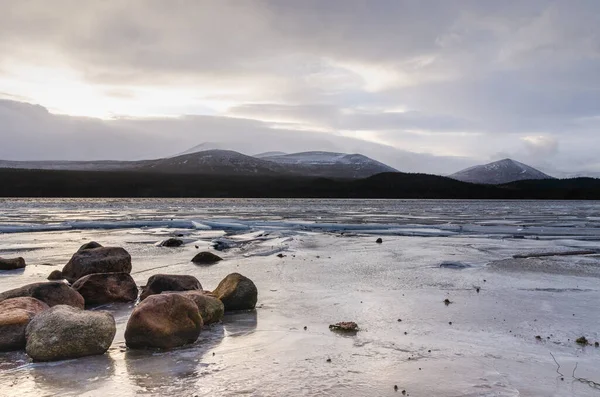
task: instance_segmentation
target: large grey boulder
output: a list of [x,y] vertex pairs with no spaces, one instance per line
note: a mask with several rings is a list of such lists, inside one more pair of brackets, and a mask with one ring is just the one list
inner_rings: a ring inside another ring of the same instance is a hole
[[22,287],[0,293],[0,302],[8,299],[20,297],[32,297],[44,302],[51,307],[58,305],[69,305],[74,307],[84,309],[84,299],[79,293],[69,286],[61,282],[40,282],[38,283],[29,284]]
[[177,291],[198,290],[202,290],[202,286],[196,277],[189,275],[180,275],[156,274],[149,278],[145,287],[144,287],[140,296],[140,300],[143,300],[152,295],[159,294],[164,291]]
[[35,361],[54,361],[104,354],[110,346],[114,338],[116,331],[115,321],[111,313],[100,311],[86,311],[63,305],[58,305],[35,316],[26,328],[26,353]]
[[131,348],[156,348],[167,349],[195,342],[199,335],[203,325],[203,321],[197,306],[193,301],[179,294],[161,294],[149,296],[134,309],[127,324],[125,334],[126,345]]
[[86,305],[95,305],[113,302],[131,302],[136,300],[138,296],[138,288],[130,274],[126,273],[97,273],[87,275],[77,280],[71,287],[78,292],[84,297]]
[[255,308],[257,302],[258,292],[254,283],[248,278],[238,273],[231,273],[223,279],[212,293],[215,296],[223,302],[226,311],[243,310],[250,310]]
[[81,249],[72,256],[72,257],[62,270],[62,275],[71,283],[88,274],[101,273],[109,273],[118,272],[131,273],[132,267],[130,254],[124,249],[120,247],[102,247]]
[[29,323],[35,316],[43,311],[48,310],[49,306],[43,302],[31,297],[19,297],[5,300],[0,303],[0,351],[7,351],[24,349],[26,340],[25,335],[26,328]]

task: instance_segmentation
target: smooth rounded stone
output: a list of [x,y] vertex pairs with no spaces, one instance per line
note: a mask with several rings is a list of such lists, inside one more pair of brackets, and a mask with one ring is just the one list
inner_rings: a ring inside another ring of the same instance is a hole
[[224,305],[221,300],[220,300],[208,292],[199,290],[194,290],[190,291],[184,291],[182,292],[166,291],[161,294],[179,294],[192,300],[197,306],[204,323],[205,324],[210,324],[218,322],[222,320],[224,313]]
[[242,310],[250,310],[255,308],[258,295],[257,289],[254,283],[248,278],[238,273],[231,273],[223,279],[212,293],[215,296],[222,301],[225,307],[225,311]]
[[159,294],[164,291],[179,291],[198,290],[202,290],[202,286],[196,277],[189,275],[180,275],[156,274],[149,278],[145,287],[143,287],[142,292],[140,296],[140,300],[143,300],[152,295]]
[[112,314],[104,311],[86,311],[64,305],[58,305],[35,316],[26,329],[26,353],[35,361],[54,361],[77,358],[87,356],[104,354],[111,345],[116,333],[116,325]]
[[86,305],[92,305],[103,304],[113,302],[131,302],[136,300],[138,296],[138,288],[130,274],[126,273],[97,273],[87,275],[77,280],[71,287],[78,292],[84,297]]
[[89,274],[100,273],[109,273],[118,272],[131,273],[132,267],[130,254],[124,249],[120,247],[99,247],[95,248],[86,248],[75,253],[70,260],[64,267],[62,271],[63,276],[71,283],[84,276]]
[[222,258],[210,252],[201,252],[194,256],[194,257],[191,261],[196,264],[213,264],[222,260]]
[[47,279],[56,281],[57,280],[63,280],[64,278],[61,271],[59,270],[55,270],[51,272]]
[[376,243],[380,244],[384,242],[383,241],[382,238],[377,238]]
[[0,303],[0,351],[8,351],[24,349],[26,343],[25,334],[26,328],[30,321],[38,314],[49,309],[48,305],[37,299],[29,297],[20,297],[5,300]]
[[168,239],[163,241],[158,245],[161,247],[179,247],[183,245],[185,243],[180,239],[174,238],[170,238]]
[[94,241],[92,241],[82,245],[78,250],[78,252],[81,251],[89,249],[99,248],[103,247],[102,245]]
[[21,269],[26,267],[26,264],[24,258],[20,257],[16,257],[18,258],[0,258],[0,270],[10,270]]
[[162,294],[151,296],[139,304],[133,311],[126,327],[125,334],[126,345],[131,348],[153,348],[168,349],[195,342],[199,335],[203,324],[203,320],[196,304],[190,299],[180,294]]
[[32,297],[42,301],[51,307],[58,305],[67,305],[83,309],[84,307],[84,298],[76,291],[65,283],[59,282],[41,282],[25,285],[25,286],[0,293],[0,302],[9,299],[19,297]]

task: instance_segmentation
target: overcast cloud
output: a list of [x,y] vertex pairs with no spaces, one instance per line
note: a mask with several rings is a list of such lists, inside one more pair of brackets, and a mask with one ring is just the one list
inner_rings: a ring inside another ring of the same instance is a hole
[[548,171],[600,172],[597,150],[600,145],[600,4],[597,0],[459,1],[432,0],[226,1],[174,0],[54,1],[4,0],[0,1],[0,122],[0,158],[15,160],[56,159],[134,159],[167,156],[208,141],[250,154],[267,151],[331,150],[361,152],[402,170],[443,173],[508,156]]

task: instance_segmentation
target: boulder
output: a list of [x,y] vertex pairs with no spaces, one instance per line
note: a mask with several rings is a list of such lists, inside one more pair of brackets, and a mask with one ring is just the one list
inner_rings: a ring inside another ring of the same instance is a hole
[[69,262],[64,267],[62,271],[63,276],[71,283],[86,275],[96,273],[107,273],[118,272],[131,273],[132,267],[130,254],[124,249],[120,247],[99,247],[91,248],[81,249],[73,255]]
[[382,238],[377,238],[376,243],[381,244],[383,242]]
[[26,266],[25,260],[21,257],[17,257],[19,258],[14,258],[8,259],[4,258],[0,258],[0,270],[12,270],[25,268]]
[[202,290],[202,286],[198,280],[198,279],[190,275],[179,275],[157,274],[149,278],[145,287],[144,287],[140,296],[140,300],[144,300],[151,295],[159,294],[164,291],[177,291],[198,290]]
[[89,249],[99,248],[103,247],[102,245],[94,241],[92,241],[82,245],[78,250],[78,252],[81,251]]
[[48,310],[49,306],[43,302],[31,297],[20,297],[5,300],[0,303],[0,351],[8,351],[24,349],[26,341],[25,336],[26,327],[35,316],[43,311]]
[[55,270],[51,272],[47,279],[50,280],[63,280],[64,278],[61,271],[59,270]]
[[86,311],[63,305],[58,305],[35,316],[26,328],[26,353],[35,361],[54,361],[104,354],[110,346],[116,333],[116,326],[114,318],[110,313],[102,311]]
[[86,305],[90,305],[103,304],[113,302],[131,302],[136,300],[138,296],[138,288],[130,274],[126,273],[97,273],[87,275],[77,280],[71,287],[78,292],[84,297]]
[[179,294],[162,294],[151,296],[139,304],[133,311],[126,327],[125,334],[126,345],[131,348],[156,348],[167,349],[195,342],[199,335],[203,325],[203,321],[197,306],[193,301]]
[[174,238],[170,238],[161,242],[159,246],[164,247],[179,247],[183,245],[185,243],[180,239]]
[[58,305],[67,305],[83,309],[84,307],[84,298],[76,291],[65,283],[59,282],[41,282],[30,284],[25,286],[0,293],[0,302],[9,299],[19,297],[32,297],[42,301],[51,307]]
[[255,308],[257,300],[258,292],[254,283],[248,278],[238,273],[232,273],[225,277],[213,292],[214,295],[223,302],[226,311],[239,310],[250,310]]
[[201,252],[196,255],[195,256],[191,261],[196,264],[213,264],[222,260],[222,258],[210,252]]
[[219,299],[205,291],[197,290],[179,292],[167,291],[163,292],[163,294],[179,294],[192,300],[198,308],[204,324],[210,324],[218,322],[222,320],[224,313],[224,305]]

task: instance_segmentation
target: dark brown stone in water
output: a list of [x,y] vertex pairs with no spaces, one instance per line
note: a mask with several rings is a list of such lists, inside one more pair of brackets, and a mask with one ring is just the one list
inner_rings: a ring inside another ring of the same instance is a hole
[[181,240],[176,238],[170,238],[166,240],[160,243],[161,248],[162,247],[179,247],[183,245],[185,243]]
[[130,254],[124,249],[120,247],[99,247],[95,248],[87,248],[76,252],[62,270],[63,276],[71,283],[84,276],[89,274],[100,273],[107,273],[118,272],[131,273],[132,267]]
[[191,260],[193,263],[200,264],[213,264],[222,260],[222,258],[210,252],[204,251],[206,252],[201,252],[194,256],[195,257]]
[[21,269],[26,267],[26,264],[24,258],[20,257],[16,257],[18,258],[9,258],[11,259],[4,258],[0,258],[0,270],[10,270]]
[[59,270],[55,270],[51,272],[47,279],[50,280],[63,280],[64,278],[61,271]]
[[28,324],[35,316],[45,310],[49,310],[49,306],[43,302],[31,297],[20,297],[5,300],[0,303],[0,351],[8,351],[24,349],[26,344],[25,333]]
[[257,289],[254,283],[248,278],[238,273],[232,273],[224,278],[213,292],[216,297],[222,301],[225,307],[225,311],[244,310],[251,310],[255,308],[258,295]]
[[102,311],[87,311],[63,305],[58,305],[35,316],[28,326],[26,332],[26,353],[35,361],[54,361],[104,354],[110,346],[116,333],[116,326],[114,318],[110,313]]
[[181,295],[182,294],[168,294],[152,295],[138,305],[133,311],[126,327],[125,334],[126,345],[131,348],[156,348],[167,349],[195,342],[199,335],[203,325],[203,321],[197,306],[192,300]]
[[198,290],[202,290],[202,286],[196,277],[189,275],[180,275],[156,274],[149,278],[145,287],[144,287],[140,296],[140,300],[143,300],[152,295],[159,294],[165,291],[179,291]]
[[126,273],[97,273],[84,276],[75,282],[72,287],[84,297],[86,305],[92,305],[103,304],[113,302],[131,302],[136,300],[138,296],[138,288],[130,274]]
[[25,286],[0,293],[0,302],[9,299],[19,297],[32,297],[42,301],[51,307],[58,305],[67,305],[82,309],[84,308],[84,298],[76,291],[65,283],[59,282],[41,282],[30,284]]
[[340,322],[335,324],[329,325],[329,329],[333,331],[347,332],[349,333],[358,332],[359,330],[357,323],[353,322]]

